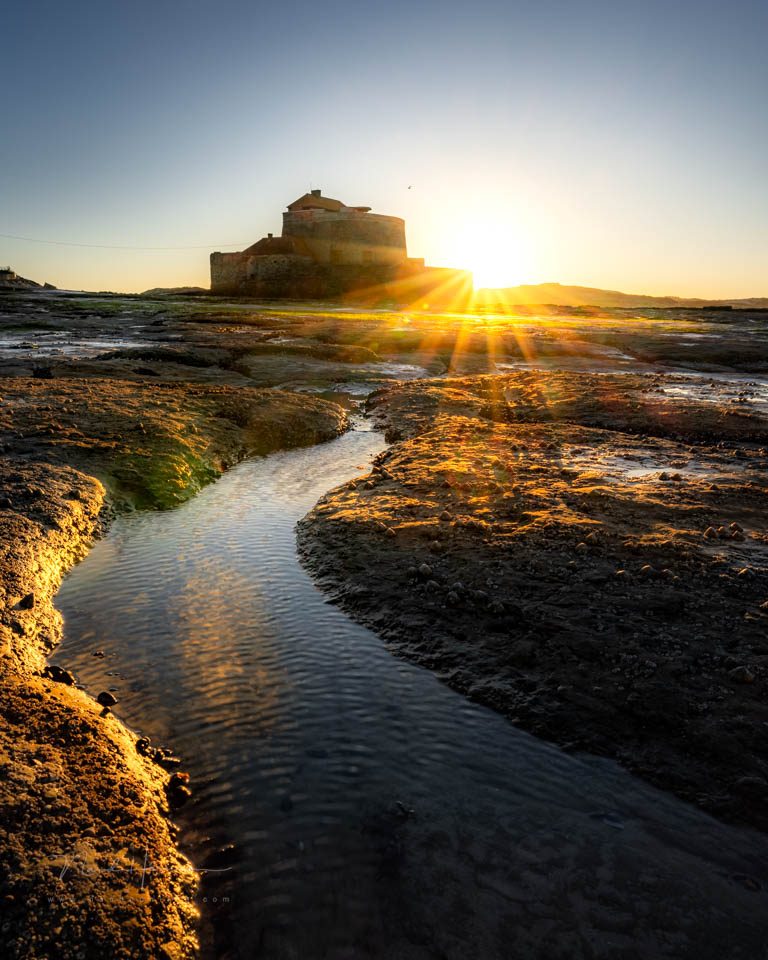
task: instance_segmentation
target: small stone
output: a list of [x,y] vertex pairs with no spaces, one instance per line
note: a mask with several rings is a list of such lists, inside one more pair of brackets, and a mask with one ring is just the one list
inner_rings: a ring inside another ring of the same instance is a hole
[[136,741],[135,746],[136,750],[140,755],[144,756],[148,755],[151,748],[151,740],[147,737],[141,737]]
[[504,613],[504,605],[501,601],[497,600],[492,602],[489,606],[490,612],[496,615],[500,615]]
[[597,545],[598,541],[598,535],[594,532],[590,532],[585,538],[585,542],[588,546],[592,546]]
[[155,757],[156,762],[162,767],[167,770],[176,769],[181,763],[181,759],[168,753],[163,752],[160,757]]
[[713,526],[709,526],[704,532],[704,537],[708,539],[717,539],[717,531]]
[[109,708],[113,706],[118,702],[112,693],[104,691],[98,694],[96,699],[99,704],[106,708]]
[[731,539],[738,542],[742,542],[746,539],[743,533],[736,531],[734,531],[731,536]]
[[762,794],[768,791],[768,783],[762,776],[744,776],[735,781],[734,786],[741,791],[751,793]]
[[453,605],[459,603],[459,596],[455,591],[451,591],[446,595],[446,600],[449,604]]
[[62,683],[66,685],[73,685],[75,682],[75,678],[71,672],[64,669],[59,666],[51,664],[46,667],[44,671],[45,675],[55,682]]
[[453,519],[451,514],[446,510],[444,510],[440,515],[439,519],[443,521],[449,521]]
[[396,532],[393,528],[389,527],[384,530],[384,535],[391,538],[396,536]]
[[734,522],[730,524],[729,529],[734,533],[738,532],[739,533],[743,532],[743,528],[738,522]]
[[659,474],[659,480],[664,481],[666,481],[670,480],[670,475],[665,471]]
[[33,593],[29,593],[22,598],[19,602],[17,606],[20,609],[25,610],[29,610],[33,608],[35,604],[35,598]]
[[182,780],[175,780],[178,774],[174,774],[169,784],[167,792],[169,799],[173,806],[180,807],[184,805],[191,797],[191,792]]
[[430,548],[431,552],[435,553],[439,553],[441,551],[442,547],[439,541],[435,540],[430,543]]
[[587,552],[589,548],[585,542],[579,542],[575,548],[577,552],[582,553]]
[[753,683],[755,679],[754,675],[746,665],[740,665],[728,671],[728,676],[734,681],[739,683],[748,684]]
[[657,571],[655,569],[652,565],[648,564],[642,566],[640,572],[641,576],[648,579],[655,576]]
[[387,530],[387,526],[381,521],[376,521],[374,524],[375,529],[379,532],[383,533]]
[[431,566],[423,562],[418,569],[418,573],[424,578],[429,578],[432,576],[433,570]]

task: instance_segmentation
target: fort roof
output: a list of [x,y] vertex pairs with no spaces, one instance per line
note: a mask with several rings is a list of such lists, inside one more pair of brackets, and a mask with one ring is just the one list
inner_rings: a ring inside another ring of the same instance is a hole
[[322,196],[320,190],[312,190],[310,193],[306,193],[288,206],[289,211],[295,211],[305,209],[322,209],[335,212],[341,210],[345,205],[340,201]]

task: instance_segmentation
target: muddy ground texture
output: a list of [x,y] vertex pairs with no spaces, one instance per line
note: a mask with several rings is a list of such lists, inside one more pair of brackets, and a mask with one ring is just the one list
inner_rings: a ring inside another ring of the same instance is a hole
[[195,953],[195,871],[176,851],[170,814],[189,788],[177,759],[123,728],[113,711],[79,688],[56,649],[62,626],[51,602],[64,571],[84,554],[117,510],[174,506],[243,456],[328,439],[346,427],[345,408],[374,390],[369,407],[394,444],[370,476],[325,498],[300,531],[301,549],[339,602],[390,640],[394,649],[433,668],[447,681],[540,734],[572,748],[608,753],[649,778],[729,818],[765,826],[765,648],[764,433],[768,335],[762,314],[656,310],[639,319],[623,312],[461,317],[387,309],[364,312],[321,304],[259,304],[201,299],[40,294],[0,297],[0,684],[0,955],[27,958],[183,958]]
[[571,751],[586,751],[614,757],[631,771],[726,820],[768,830],[768,418],[758,382],[700,380],[674,374],[630,375],[522,371],[510,375],[405,383],[370,395],[367,408],[393,443],[368,474],[328,494],[300,525],[299,544],[304,560],[337,604],[385,637],[394,651],[435,671],[447,684],[503,713],[514,723]]
[[[99,702],[108,691],[83,691],[54,650],[61,636],[61,620],[52,602],[64,571],[83,556],[117,510],[174,506],[244,456],[331,439],[346,427],[346,414],[337,406],[318,398],[195,377],[195,367],[185,366],[186,379],[157,359],[145,381],[123,377],[121,367],[93,357],[59,357],[57,371],[26,362],[23,347],[0,358],[0,744],[0,953],[5,958],[99,958],[181,960],[197,951],[195,895],[199,876],[176,848],[172,811],[186,800],[190,788],[180,760],[124,728],[111,708]],[[2,303],[7,327],[37,310],[37,302]],[[87,338],[99,347],[111,334],[90,317]],[[76,315],[63,342],[80,341]],[[65,330],[69,313],[65,301],[57,321]]]

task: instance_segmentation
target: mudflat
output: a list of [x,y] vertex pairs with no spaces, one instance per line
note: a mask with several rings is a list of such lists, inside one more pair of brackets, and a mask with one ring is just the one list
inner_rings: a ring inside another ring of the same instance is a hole
[[[57,371],[40,367],[34,346],[7,349],[0,384],[0,427],[3,449],[0,459],[0,597],[0,719],[0,897],[2,904],[0,951],[4,957],[182,958],[197,954],[195,897],[198,875],[176,848],[172,812],[189,794],[180,761],[126,729],[113,713],[114,698],[107,689],[95,698],[86,694],[63,663],[45,661],[61,637],[61,619],[51,602],[64,571],[84,555],[118,510],[166,507],[182,502],[242,457],[331,438],[345,428],[346,416],[338,406],[314,397],[194,380],[194,369],[182,380],[156,360],[145,381],[122,377],[120,368],[79,354],[112,347],[108,333],[90,313],[89,343],[83,346],[76,320],[66,329],[67,302],[57,320],[77,356],[59,358]],[[37,302],[6,304],[6,326],[12,328]]]
[[244,457],[331,439],[347,428],[347,410],[361,402],[391,443],[370,474],[329,492],[299,527],[300,554],[330,597],[385,638],[393,651],[433,669],[445,682],[564,748],[610,754],[634,772],[730,821],[766,828],[766,532],[768,373],[765,316],[740,312],[648,311],[642,318],[624,311],[459,316],[385,308],[364,312],[347,305],[231,302],[201,299],[40,295],[3,296],[0,306],[0,543],[2,553],[0,789],[0,949],[10,957],[187,957],[196,953],[196,870],[176,849],[172,812],[190,793],[182,761],[134,734],[119,722],[120,704],[87,695],[55,652],[62,626],[51,601],[65,571],[81,558],[119,510],[173,508]]
[[664,374],[592,374],[521,370],[515,374],[403,384],[370,395],[367,409],[393,442],[370,473],[327,495],[301,524],[300,546],[305,562],[344,610],[381,633],[397,653],[432,668],[448,684],[507,715],[512,722],[568,749],[611,755],[633,772],[729,821],[766,829],[768,707],[765,703],[768,612],[768,450],[768,421],[763,403],[728,402],[759,388]]

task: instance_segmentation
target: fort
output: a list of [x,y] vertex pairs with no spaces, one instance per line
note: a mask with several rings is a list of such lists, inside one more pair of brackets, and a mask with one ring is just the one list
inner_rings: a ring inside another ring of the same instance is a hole
[[472,295],[472,275],[467,271],[426,266],[423,259],[408,257],[403,218],[372,213],[368,206],[348,206],[338,200],[323,196],[320,189],[314,189],[289,204],[283,215],[282,236],[269,234],[241,252],[211,254],[211,292],[215,294],[272,298],[320,299],[345,297],[372,302],[390,299],[398,302],[465,303]]

